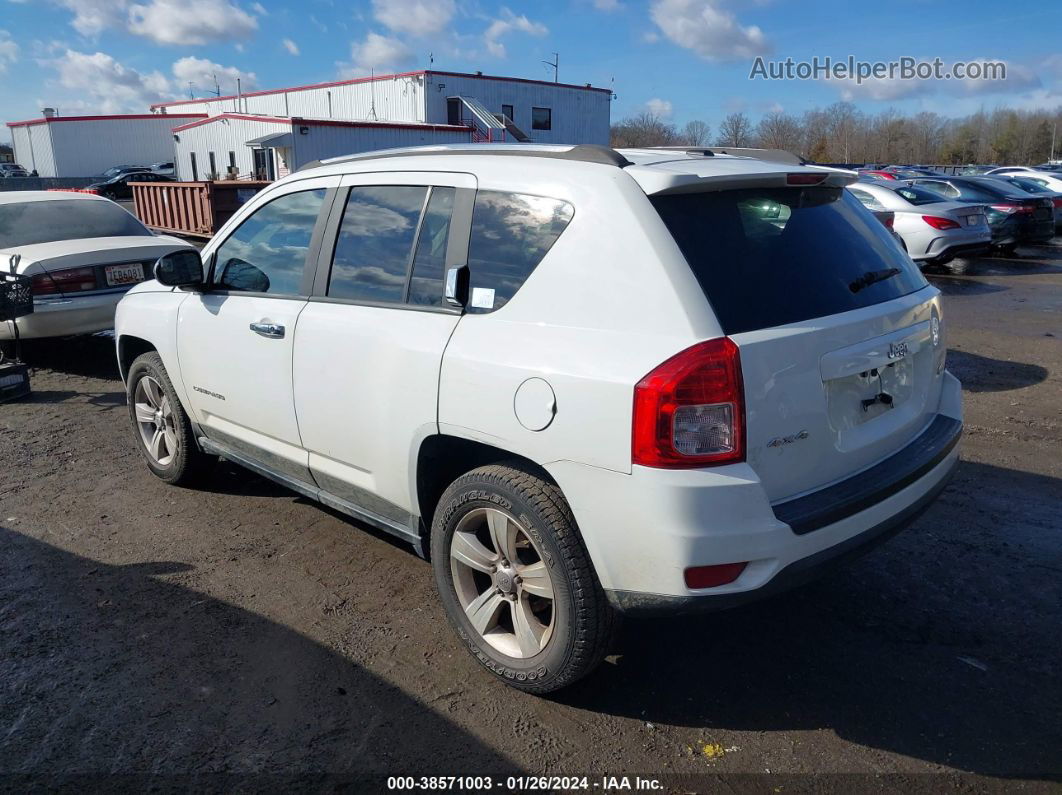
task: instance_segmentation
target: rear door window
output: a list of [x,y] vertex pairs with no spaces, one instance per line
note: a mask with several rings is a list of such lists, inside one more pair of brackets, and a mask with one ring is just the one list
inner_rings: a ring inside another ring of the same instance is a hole
[[756,189],[671,195],[650,198],[683,253],[727,335],[828,316],[892,300],[925,287],[927,283],[884,226],[860,208],[858,200],[842,188],[813,188],[795,189]]
[[468,312],[483,313],[499,309],[509,301],[541,261],[568,225],[574,214],[573,205],[561,200],[531,195],[485,190],[476,193],[469,244],[470,296]]

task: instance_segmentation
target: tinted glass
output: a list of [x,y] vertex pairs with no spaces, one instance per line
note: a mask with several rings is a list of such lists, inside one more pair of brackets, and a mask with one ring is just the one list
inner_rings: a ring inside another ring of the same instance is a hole
[[945,198],[942,194],[924,188],[910,187],[896,188],[895,192],[910,204],[917,206],[940,202]]
[[547,108],[532,107],[532,129],[537,130],[551,130],[551,109]]
[[351,188],[338,235],[327,294],[331,297],[353,300],[379,302],[403,302],[409,265],[418,223],[428,188],[421,186],[371,186]]
[[441,306],[448,240],[456,190],[451,187],[434,187],[432,191],[420,230],[410,282],[408,303],[429,306]]
[[[778,326],[856,309],[894,299],[927,286],[924,278],[881,223],[859,206],[858,200],[840,188],[808,188],[804,189],[757,189],[654,197],[652,201],[680,247],[727,334]],[[883,278],[873,282],[872,272]]]
[[855,188],[850,188],[852,193],[864,206],[873,211],[884,211],[886,208],[879,200],[869,193]]
[[954,186],[959,192],[959,198],[978,201],[990,201],[1005,197],[1014,193],[1002,184],[998,186],[991,184],[994,180],[983,182],[954,181]]
[[48,200],[42,201],[0,204],[0,248],[74,239],[127,236],[150,236],[151,232],[130,214],[111,202],[99,200]]
[[1051,192],[1044,184],[1034,180],[1026,178],[1011,178],[1006,181],[1027,192],[1035,194],[1045,194]]
[[214,281],[224,289],[284,295],[300,295],[302,279],[313,231],[326,193],[325,188],[288,194],[267,203],[242,222],[217,251]]
[[488,312],[501,307],[512,297],[539,263],[570,222],[574,212],[572,205],[560,200],[529,195],[492,191],[478,191],[474,207],[469,245],[470,291],[469,312]]

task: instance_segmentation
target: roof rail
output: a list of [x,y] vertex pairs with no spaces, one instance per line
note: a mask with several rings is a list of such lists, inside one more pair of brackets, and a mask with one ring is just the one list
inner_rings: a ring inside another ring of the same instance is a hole
[[801,157],[785,150],[722,146],[704,147],[674,146],[643,147],[650,150],[682,151],[689,155],[694,155],[710,157],[718,154],[742,157],[748,157],[773,162],[785,163],[795,165],[805,165],[807,161]]
[[546,150],[536,149],[530,146],[526,150],[519,146],[493,147],[489,144],[481,144],[470,148],[452,149],[414,148],[395,150],[384,150],[312,161],[298,168],[299,172],[320,166],[346,162],[356,162],[367,160],[419,156],[468,156],[473,155],[529,157],[568,160],[606,165],[622,168],[633,164],[628,159],[618,152],[606,146],[585,144],[573,146],[569,149]]

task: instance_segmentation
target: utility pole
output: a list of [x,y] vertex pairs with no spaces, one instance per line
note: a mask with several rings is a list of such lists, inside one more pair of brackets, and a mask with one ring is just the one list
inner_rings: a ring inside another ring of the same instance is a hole
[[549,61],[543,60],[542,63],[553,68],[554,70],[554,82],[559,83],[559,54],[554,51],[554,61]]

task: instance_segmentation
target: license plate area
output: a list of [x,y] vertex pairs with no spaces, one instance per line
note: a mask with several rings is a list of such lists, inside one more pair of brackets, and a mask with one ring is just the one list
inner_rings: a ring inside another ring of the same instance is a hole
[[135,284],[144,280],[144,267],[142,263],[127,263],[129,264],[111,265],[105,266],[104,273],[107,286],[112,287],[123,286]]
[[849,375],[832,379],[825,383],[830,423],[835,430],[841,431],[862,425],[901,408],[911,399],[915,391],[915,358],[924,352],[919,352],[877,367]]

